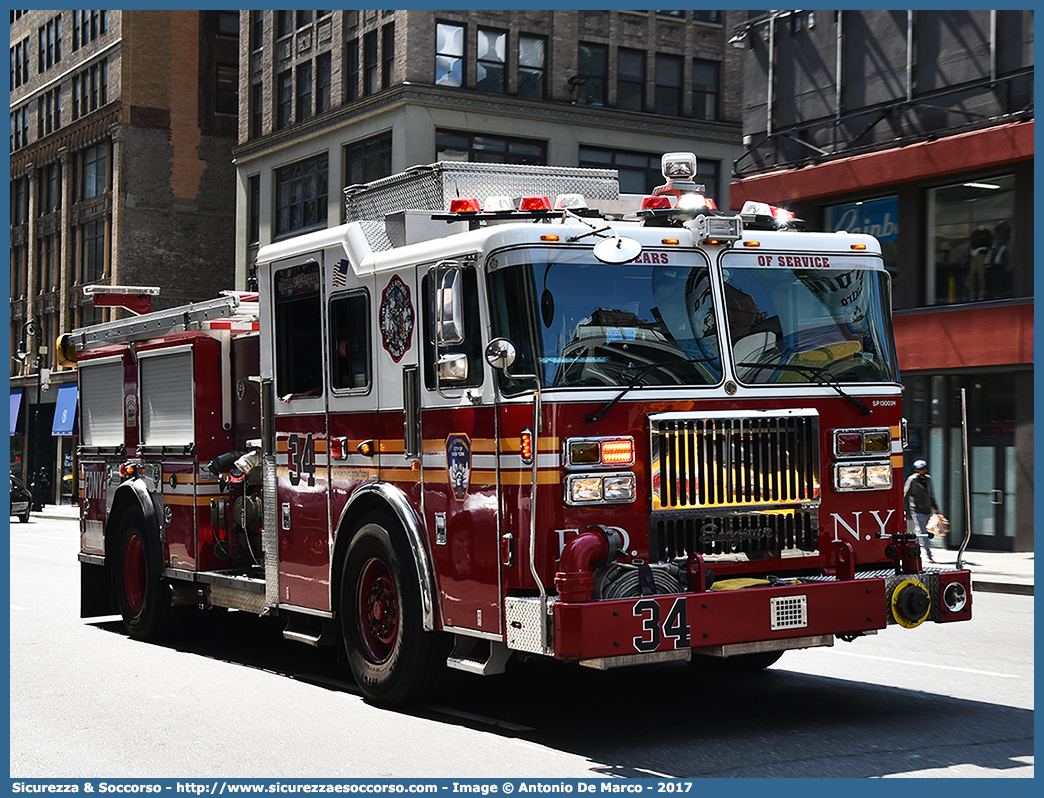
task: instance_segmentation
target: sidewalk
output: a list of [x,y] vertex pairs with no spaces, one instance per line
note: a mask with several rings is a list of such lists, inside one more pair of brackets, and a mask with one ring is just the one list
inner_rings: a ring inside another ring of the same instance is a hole
[[[976,550],[966,550],[963,557],[962,566],[972,572],[972,591],[996,592],[1033,596],[1034,576],[1034,552],[1022,552],[1018,553]],[[32,513],[33,517],[76,520],[78,516],[78,508],[74,505],[48,505],[41,513]],[[935,568],[953,567],[956,563],[958,550],[941,550],[936,544],[932,549],[936,560]],[[925,563],[931,568],[931,563]]]

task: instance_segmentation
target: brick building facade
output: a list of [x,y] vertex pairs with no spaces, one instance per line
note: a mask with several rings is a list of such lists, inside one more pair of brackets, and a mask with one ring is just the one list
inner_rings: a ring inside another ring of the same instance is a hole
[[60,394],[75,399],[75,372],[56,361],[54,341],[59,334],[123,311],[97,309],[82,288],[91,285],[160,286],[155,308],[211,297],[234,284],[234,170],[231,162],[238,109],[235,98],[238,45],[238,12],[196,11],[10,11],[11,70],[10,241],[11,454],[12,472],[49,471],[52,485],[71,497],[76,431],[54,421]]

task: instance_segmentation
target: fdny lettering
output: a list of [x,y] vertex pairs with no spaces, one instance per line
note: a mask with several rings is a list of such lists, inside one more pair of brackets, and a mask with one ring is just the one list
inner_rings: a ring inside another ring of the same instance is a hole
[[826,256],[808,256],[786,255],[775,256],[771,255],[759,255],[757,261],[759,266],[790,268],[831,268],[830,258]]
[[633,263],[644,264],[652,264],[665,265],[669,264],[669,257],[667,252],[647,252],[643,251],[639,256],[634,259]]
[[[834,523],[834,535],[832,542],[840,542],[840,527],[844,528],[856,541],[860,541],[860,518],[862,511],[852,512],[854,519],[854,528],[837,513],[831,513]],[[886,525],[894,513],[895,509],[889,509],[886,516],[882,519],[878,510],[873,510],[869,513],[873,518],[879,528],[879,532],[882,537],[886,535]],[[871,540],[873,536],[867,533],[865,540]]]
[[86,498],[93,501],[103,498],[103,472],[97,470],[93,470],[85,474],[85,488]]

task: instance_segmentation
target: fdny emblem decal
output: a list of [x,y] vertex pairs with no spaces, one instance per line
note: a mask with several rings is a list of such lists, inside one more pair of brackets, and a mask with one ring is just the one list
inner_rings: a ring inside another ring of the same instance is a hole
[[414,323],[414,312],[411,301],[409,288],[396,274],[383,291],[379,314],[379,320],[383,345],[395,362],[400,361],[405,353],[410,348]]
[[469,437],[465,434],[450,434],[446,440],[446,450],[448,478],[455,500],[465,501],[470,480],[471,464],[471,443]]

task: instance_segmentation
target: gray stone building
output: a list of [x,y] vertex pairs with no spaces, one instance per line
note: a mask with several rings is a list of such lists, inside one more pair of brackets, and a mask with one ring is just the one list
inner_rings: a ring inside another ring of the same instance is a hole
[[616,168],[625,192],[644,192],[661,183],[660,155],[670,151],[695,151],[704,182],[721,207],[727,206],[730,165],[740,155],[740,55],[727,45],[727,31],[742,18],[738,11],[499,11],[351,10],[347,11],[243,11],[240,19],[239,138],[235,153],[237,181],[236,284],[245,285],[258,247],[290,235],[343,222],[343,188],[441,159]]
[[210,11],[31,11],[10,11],[11,88],[10,99],[10,243],[11,473],[34,473],[47,468],[56,497],[72,498],[75,482],[75,431],[67,402],[75,402],[75,371],[57,360],[54,341],[62,333],[124,311],[97,309],[82,288],[93,285],[156,286],[162,290],[152,303],[157,308],[208,298],[234,283],[235,170],[232,164],[238,109],[236,100],[239,12]]

